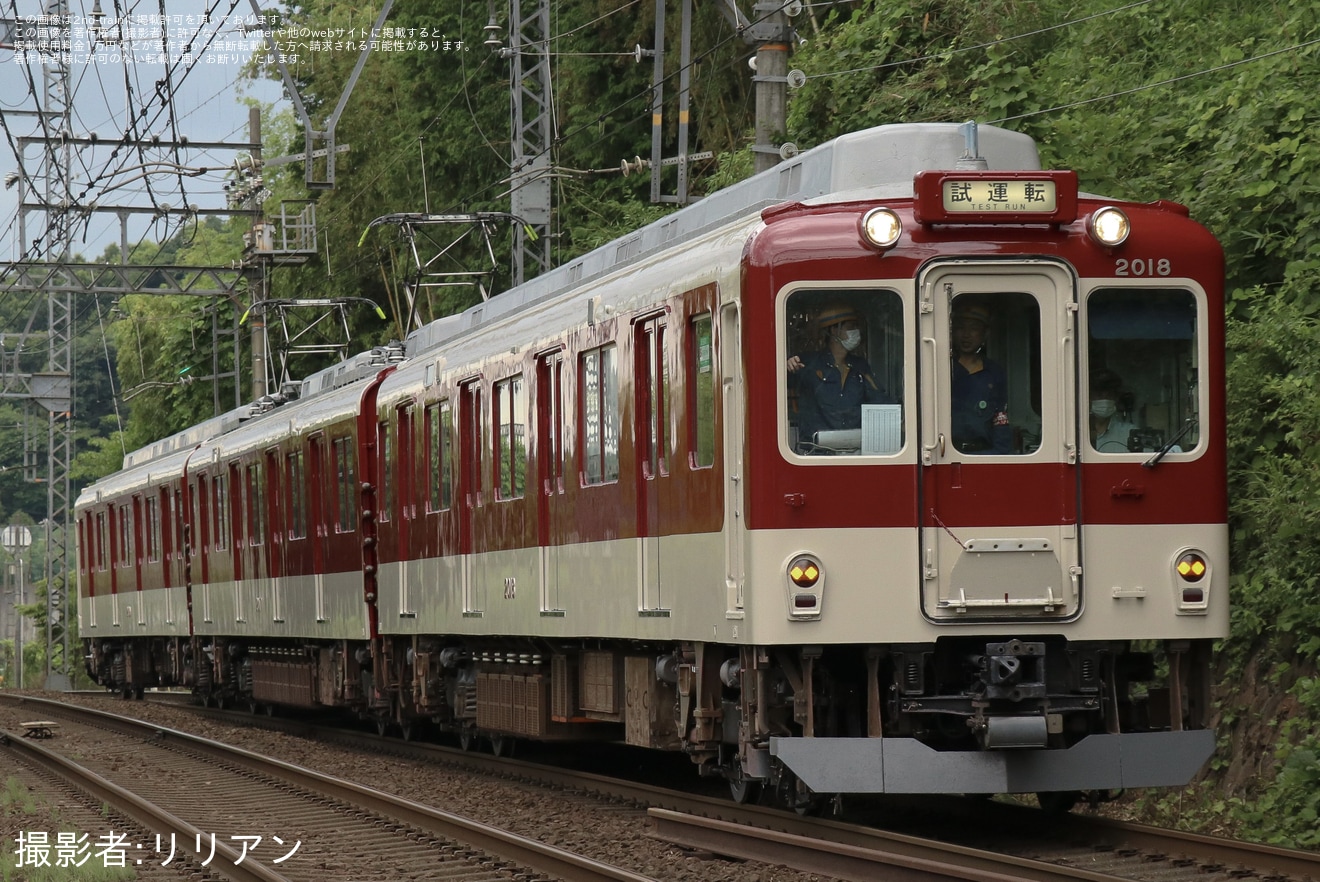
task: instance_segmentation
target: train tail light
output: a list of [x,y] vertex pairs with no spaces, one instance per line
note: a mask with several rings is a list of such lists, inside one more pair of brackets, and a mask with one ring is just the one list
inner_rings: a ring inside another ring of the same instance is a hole
[[790,559],[786,568],[786,579],[788,610],[788,619],[793,620],[803,620],[818,619],[821,613],[822,593],[824,582],[824,571],[820,560],[813,555],[807,554],[799,554]]
[[1204,613],[1208,608],[1211,578],[1210,566],[1204,554],[1195,550],[1187,550],[1180,554],[1174,562],[1175,588],[1178,612],[1183,613]]
[[1125,213],[1116,207],[1105,207],[1098,210],[1087,219],[1087,229],[1090,236],[1097,242],[1106,247],[1115,247],[1122,244],[1127,238],[1131,230],[1131,224]]

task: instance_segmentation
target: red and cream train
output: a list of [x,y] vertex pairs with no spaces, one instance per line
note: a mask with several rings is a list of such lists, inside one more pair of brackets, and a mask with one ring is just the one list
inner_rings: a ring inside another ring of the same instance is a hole
[[[204,699],[290,708],[341,707],[410,733],[420,722],[504,749],[511,739],[611,740],[688,754],[703,774],[726,776],[739,799],[761,791],[790,806],[839,792],[1041,792],[1055,797],[1187,782],[1209,757],[1209,648],[1228,628],[1221,248],[1178,204],[1115,201],[1080,193],[1075,173],[1041,170],[1030,138],[993,127],[900,124],[843,136],[471,309],[306,379],[279,404],[262,401],[141,449],[77,499],[80,626],[95,679],[130,696],[152,686],[190,686]],[[842,365],[820,316],[844,311],[862,335]],[[846,397],[849,370],[871,391],[854,405]],[[981,336],[966,348],[954,328],[961,318]],[[959,353],[973,350],[980,371],[960,367]]]

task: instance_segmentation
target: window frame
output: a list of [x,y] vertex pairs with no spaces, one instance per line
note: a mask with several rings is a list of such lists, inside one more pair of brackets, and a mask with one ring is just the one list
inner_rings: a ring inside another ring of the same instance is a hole
[[[495,430],[492,434],[494,472],[492,480],[497,500],[519,499],[525,497],[527,465],[527,407],[525,383],[522,372],[493,382],[492,387],[492,425]],[[521,453],[518,447],[521,440]]]
[[[617,483],[620,477],[619,446],[621,431],[621,410],[619,394],[617,345],[613,342],[581,352],[579,357],[578,447],[582,452],[579,468],[579,480],[582,487]],[[594,379],[589,367],[593,360],[596,364]],[[613,432],[613,451],[610,450],[610,433]],[[594,438],[592,437],[593,419],[595,423]]]

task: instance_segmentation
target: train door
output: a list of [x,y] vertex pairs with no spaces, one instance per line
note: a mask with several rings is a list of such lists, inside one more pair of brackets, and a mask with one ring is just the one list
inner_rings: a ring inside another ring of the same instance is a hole
[[1076,389],[1075,280],[1065,268],[1044,262],[1004,263],[935,265],[921,277],[920,352],[922,476],[919,513],[923,613],[935,621],[959,621],[1006,617],[1067,618],[1080,610]]
[[666,349],[666,324],[663,316],[654,316],[637,322],[634,326],[635,389],[636,511],[641,573],[639,608],[643,610],[664,610],[662,594],[660,538],[662,533],[662,496],[668,487],[668,408],[669,376]]
[[739,312],[737,304],[728,304],[721,309],[718,339],[721,386],[721,410],[723,417],[723,436],[725,481],[724,500],[725,571],[727,610],[741,612],[744,608],[743,530],[744,526],[742,475],[743,465],[743,394],[741,372]]
[[[317,435],[309,440],[309,471],[305,485],[308,492],[306,496],[307,511],[306,516],[311,522],[305,526],[311,530],[311,570],[314,589],[316,621],[320,623],[328,621],[325,599],[325,574],[329,553],[328,544],[330,540],[325,494],[326,466],[325,436]],[[291,474],[290,481],[295,479]]]
[[569,516],[565,504],[563,440],[564,426],[563,401],[563,350],[557,350],[540,356],[537,362],[536,421],[538,536],[540,551],[540,611],[558,611],[563,609],[559,594],[559,571],[560,551],[565,535],[565,524]]
[[[270,590],[270,611],[272,622],[279,623],[284,621],[283,596],[287,569],[288,529],[288,507],[282,482],[287,481],[282,475],[280,450],[272,447],[264,453],[265,473],[268,482],[265,488],[266,515],[269,526],[269,550],[267,560]],[[258,475],[258,486],[262,486]]]
[[195,483],[190,482],[189,504],[186,514],[189,520],[185,528],[199,568],[195,573],[200,573],[201,583],[203,622],[212,623],[210,571],[209,530],[207,520],[204,515],[208,508],[207,475],[203,473],[198,475]]
[[399,515],[396,522],[397,552],[399,563],[399,609],[402,614],[416,612],[413,603],[414,585],[419,579],[420,556],[414,550],[414,532],[419,529],[416,521],[417,511],[416,465],[414,443],[414,407],[412,401],[396,407],[395,419],[394,470]]
[[[131,505],[122,509],[129,518],[129,530],[126,539],[128,546],[128,556],[132,563],[134,579],[137,591],[137,601],[139,608],[145,611],[144,572],[146,563],[144,546],[143,509],[141,496],[135,494],[132,498]],[[162,596],[161,592],[156,596]]]
[[481,506],[481,420],[482,412],[480,379],[472,379],[461,384],[459,415],[459,552],[462,557],[463,612],[480,612],[481,606],[474,582],[472,558],[474,549],[473,520],[476,509]]

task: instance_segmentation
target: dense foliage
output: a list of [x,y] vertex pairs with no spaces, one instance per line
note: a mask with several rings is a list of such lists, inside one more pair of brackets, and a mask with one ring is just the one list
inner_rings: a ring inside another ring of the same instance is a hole
[[[804,40],[791,62],[808,80],[790,96],[787,137],[803,148],[865,126],[889,122],[975,119],[1025,131],[1038,139],[1046,166],[1075,168],[1087,191],[1134,199],[1168,198],[1187,204],[1224,242],[1230,279],[1229,377],[1234,618],[1222,661],[1222,739],[1234,752],[1215,768],[1206,809],[1247,834],[1315,845],[1320,772],[1320,687],[1313,660],[1320,645],[1320,546],[1312,541],[1320,516],[1320,319],[1320,147],[1310,135],[1320,123],[1320,24],[1310,0],[1228,5],[1208,0],[1172,4],[1140,0],[860,0],[807,6],[793,22]],[[274,274],[272,296],[360,295],[386,307],[391,319],[383,324],[365,307],[353,321],[363,347],[404,334],[397,277],[408,266],[389,227],[362,234],[373,219],[392,212],[506,210],[510,169],[508,61],[483,47],[489,7],[466,0],[418,0],[395,9],[388,25],[440,32],[464,49],[372,55],[337,128],[337,140],[353,149],[339,158],[336,189],[316,192],[321,258]],[[633,63],[631,48],[652,45],[653,1],[563,0],[552,10],[555,142],[555,260],[562,261],[663,213],[649,202],[649,178],[602,171],[650,150],[649,65]],[[211,414],[210,385],[177,383],[179,370],[209,356],[210,318],[193,303],[143,296],[123,299],[110,339],[117,349],[121,388],[159,383],[131,401],[125,441],[130,447]],[[753,106],[746,60],[751,51],[711,4],[698,4],[693,43],[693,150],[712,150],[718,161],[698,171],[697,191],[737,180],[749,170]],[[321,52],[296,68],[300,91],[318,122],[335,106],[356,56]],[[305,0],[286,16],[313,29],[369,25],[378,9],[330,0]],[[267,155],[300,151],[301,130],[289,116],[267,120]],[[237,253],[241,225],[206,231],[189,245],[227,260]],[[305,199],[300,165],[268,177],[272,209],[281,199]],[[450,287],[421,304],[424,319],[474,303],[476,291]],[[88,476],[115,467],[121,442],[113,440],[82,468]],[[494,285],[507,286],[510,236],[500,231]],[[453,251],[455,266],[481,264],[480,250],[469,242]],[[3,506],[27,506],[16,486],[0,473]],[[12,462],[12,438],[0,425],[0,454]],[[670,11],[668,45],[677,46],[677,15]],[[669,150],[674,142],[672,103],[666,117]]]

